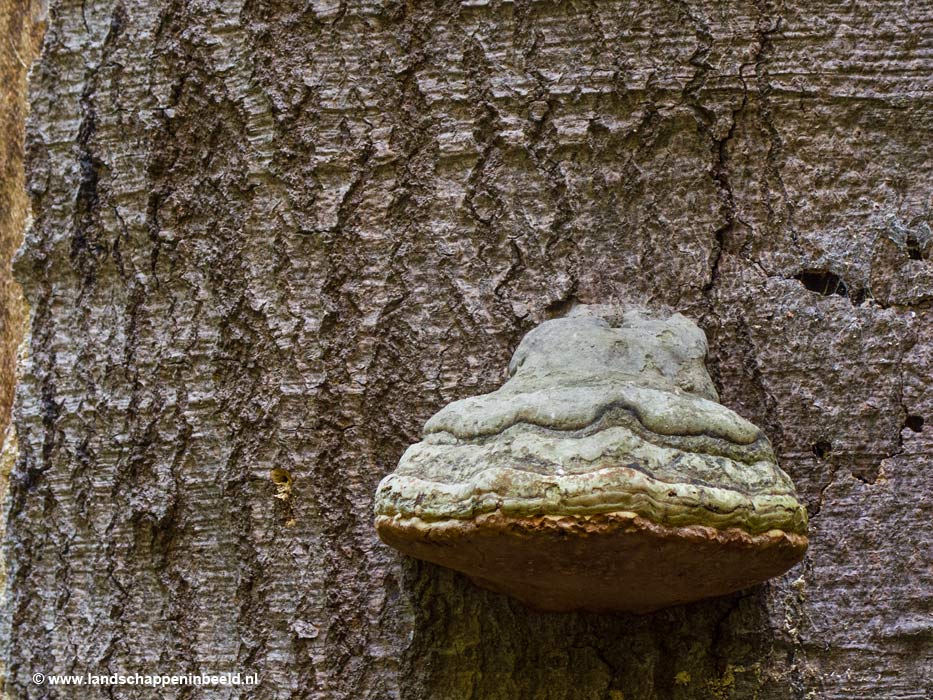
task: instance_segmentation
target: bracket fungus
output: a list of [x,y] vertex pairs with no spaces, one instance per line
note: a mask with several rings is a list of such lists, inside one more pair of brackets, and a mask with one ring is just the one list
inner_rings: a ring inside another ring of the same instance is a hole
[[736,591],[781,574],[802,558],[807,546],[807,515],[788,476],[780,469],[769,441],[757,427],[722,405],[704,364],[707,348],[705,335],[695,324],[679,314],[662,316],[610,306],[578,306],[567,317],[544,322],[526,335],[512,357],[508,381],[495,392],[450,403],[426,423],[423,440],[408,448],[395,471],[378,486],[375,507],[377,530],[382,540],[404,553],[464,572],[481,586],[508,594],[538,609],[645,612]]

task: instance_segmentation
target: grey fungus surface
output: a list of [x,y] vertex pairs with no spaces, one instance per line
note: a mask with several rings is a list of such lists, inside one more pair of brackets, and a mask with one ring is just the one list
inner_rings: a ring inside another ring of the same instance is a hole
[[790,479],[778,466],[770,443],[758,428],[721,404],[704,364],[707,348],[704,332],[682,315],[658,316],[611,306],[580,306],[565,318],[547,321],[527,334],[511,358],[508,381],[495,392],[450,403],[426,423],[423,440],[407,449],[396,470],[380,483],[376,496],[376,527],[383,540],[405,553],[463,571],[481,585],[508,593],[536,607],[553,610],[626,610],[640,612],[735,591],[781,573],[801,559],[807,545],[807,518]]

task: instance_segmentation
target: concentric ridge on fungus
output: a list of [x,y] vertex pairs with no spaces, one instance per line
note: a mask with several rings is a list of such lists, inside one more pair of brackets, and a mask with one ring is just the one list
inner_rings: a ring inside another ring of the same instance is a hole
[[735,591],[782,573],[801,559],[807,546],[805,509],[798,503],[793,483],[778,466],[770,443],[757,427],[721,405],[704,364],[707,347],[703,331],[678,313],[665,318],[608,306],[578,306],[569,317],[545,322],[524,336],[509,365],[510,379],[495,392],[450,403],[427,422],[424,439],[407,449],[395,472],[381,481],[376,496],[376,526],[381,539],[402,552],[465,572],[480,585],[510,594],[540,609],[624,610],[641,612]]

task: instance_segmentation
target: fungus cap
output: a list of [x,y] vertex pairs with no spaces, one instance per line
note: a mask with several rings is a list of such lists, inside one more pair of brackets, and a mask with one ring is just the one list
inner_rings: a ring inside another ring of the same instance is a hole
[[707,348],[705,334],[682,315],[661,316],[609,306],[579,306],[567,317],[544,322],[525,336],[511,359],[508,381],[495,392],[450,403],[426,423],[423,440],[408,448],[395,471],[380,482],[375,498],[376,528],[383,541],[404,553],[464,572],[480,585],[510,595],[542,610],[646,611],[733,592],[781,574],[801,559],[807,546],[807,518],[790,479],[778,466],[770,443],[758,428],[721,404],[704,364]]

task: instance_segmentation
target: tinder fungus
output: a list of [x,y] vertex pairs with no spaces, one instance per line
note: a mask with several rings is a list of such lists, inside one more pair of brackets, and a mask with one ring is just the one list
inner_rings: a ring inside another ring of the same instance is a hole
[[703,331],[682,315],[660,316],[608,306],[578,306],[568,317],[545,322],[526,335],[511,359],[508,382],[494,392],[450,403],[426,423],[423,440],[407,449],[395,471],[380,483],[376,496],[376,525],[380,538],[403,553],[464,572],[480,586],[503,592],[542,610],[646,611],[737,591],[782,573],[801,559],[807,546],[807,515],[788,476],[778,467],[770,442],[757,427],[722,405],[703,362],[708,348]]

